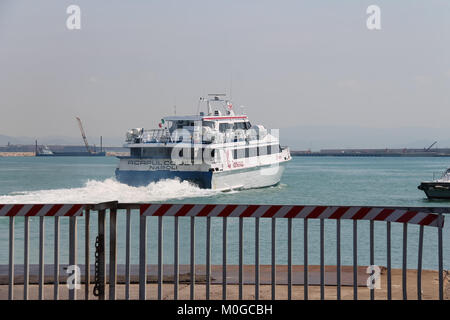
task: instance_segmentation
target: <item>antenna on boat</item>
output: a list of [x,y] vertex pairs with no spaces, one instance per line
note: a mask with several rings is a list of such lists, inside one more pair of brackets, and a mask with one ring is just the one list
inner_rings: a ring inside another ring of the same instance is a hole
[[232,96],[233,80],[233,76],[232,71],[231,69],[230,82],[230,100],[232,100]]

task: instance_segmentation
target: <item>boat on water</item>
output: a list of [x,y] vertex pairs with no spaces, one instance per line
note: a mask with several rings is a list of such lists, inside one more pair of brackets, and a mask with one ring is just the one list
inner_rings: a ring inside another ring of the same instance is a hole
[[98,156],[102,156],[102,157],[106,156],[106,152],[104,151],[97,152],[92,150],[88,151],[53,151],[47,146],[43,146],[41,147],[36,147],[36,150],[35,155],[38,157],[49,157],[70,156],[85,157]]
[[159,128],[147,130],[143,128],[136,128],[127,132],[124,147],[130,148],[130,156],[121,157],[116,171],[116,177],[119,182],[134,186],[142,186],[165,179],[177,179],[190,182],[207,189],[223,190],[257,188],[275,185],[279,183],[284,170],[285,163],[291,159],[289,147],[280,147],[278,135],[278,130],[267,130],[263,125],[252,125],[245,113],[236,114],[231,103],[224,94],[212,94],[205,98],[201,98],[200,103],[206,104],[207,110],[196,115],[184,116],[168,116],[163,118],[159,124]]
[[429,199],[450,199],[450,168],[449,168],[442,174],[441,174],[440,178],[429,181],[422,182],[418,187],[419,190],[423,190]]

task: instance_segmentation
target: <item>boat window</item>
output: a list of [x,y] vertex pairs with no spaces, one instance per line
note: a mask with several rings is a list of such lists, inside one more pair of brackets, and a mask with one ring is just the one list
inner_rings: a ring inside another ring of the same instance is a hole
[[281,152],[281,148],[280,145],[276,145],[274,144],[272,145],[268,145],[267,148],[267,154],[276,154]]
[[171,158],[172,148],[170,147],[149,147],[147,148],[143,148],[142,157],[144,158],[163,159],[169,159]]
[[242,149],[244,148],[240,149],[234,149],[233,152],[233,158],[235,159],[239,159],[244,158],[246,153],[246,149]]
[[247,130],[251,128],[251,123],[249,121],[245,121],[247,122],[244,122],[245,129]]
[[141,156],[141,148],[130,148],[130,156],[134,158],[140,158]]
[[215,122],[213,121],[203,121],[202,126],[207,127],[211,127],[209,128],[215,129]]
[[215,149],[205,148],[202,149],[203,161],[214,161],[215,155]]
[[232,128],[232,125],[229,123],[220,123],[219,126],[219,131],[222,132],[226,132],[227,130]]
[[235,122],[233,125],[233,129],[236,130],[240,129],[244,130],[246,129],[245,127],[245,123],[243,122]]
[[258,147],[258,155],[261,156],[266,155],[267,153],[267,146],[260,146],[262,147]]
[[[277,145],[267,145],[267,154],[275,154],[282,151],[281,150],[281,149],[278,144],[278,148],[277,149]],[[280,150],[280,151],[278,151],[276,150]]]

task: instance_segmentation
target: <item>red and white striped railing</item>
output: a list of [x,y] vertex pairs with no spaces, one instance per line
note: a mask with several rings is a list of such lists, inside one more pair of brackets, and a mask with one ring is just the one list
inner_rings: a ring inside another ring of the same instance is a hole
[[83,204],[0,204],[0,216],[81,216],[83,212]]
[[140,207],[140,214],[144,216],[172,216],[225,217],[249,217],[272,218],[295,218],[318,219],[342,219],[363,220],[386,221],[438,227],[443,227],[443,219],[438,219],[439,215],[432,213],[402,208],[367,207],[351,206],[309,206],[287,205],[247,205],[215,204],[142,204]]

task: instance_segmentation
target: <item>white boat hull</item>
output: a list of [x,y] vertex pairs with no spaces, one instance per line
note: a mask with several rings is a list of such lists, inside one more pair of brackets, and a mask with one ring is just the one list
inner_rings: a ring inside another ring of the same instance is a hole
[[247,189],[254,188],[260,188],[275,185],[279,183],[284,170],[284,163],[279,164],[236,170],[221,172],[215,172],[212,176],[211,188],[217,190]]

